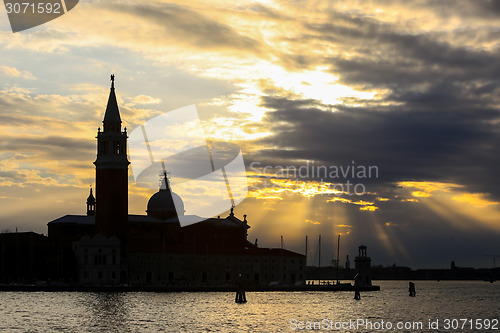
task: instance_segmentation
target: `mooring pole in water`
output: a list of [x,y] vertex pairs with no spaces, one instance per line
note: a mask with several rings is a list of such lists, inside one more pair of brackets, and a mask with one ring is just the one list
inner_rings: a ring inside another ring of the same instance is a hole
[[355,274],[357,275],[354,278],[354,287],[355,291],[354,298],[355,300],[359,300],[361,299],[360,292],[360,278],[359,274]]
[[415,285],[413,282],[409,282],[409,295],[410,297],[414,297],[416,296],[416,292]]
[[245,292],[243,285],[243,283],[241,278],[242,276],[240,272],[239,277],[238,288],[236,293],[235,300],[236,303],[245,303],[247,302]]
[[238,303],[245,303],[247,302],[245,292],[243,289],[238,289],[237,293],[236,294],[235,302]]
[[360,292],[358,287],[355,287],[355,293],[354,298],[355,300],[359,300],[361,299]]

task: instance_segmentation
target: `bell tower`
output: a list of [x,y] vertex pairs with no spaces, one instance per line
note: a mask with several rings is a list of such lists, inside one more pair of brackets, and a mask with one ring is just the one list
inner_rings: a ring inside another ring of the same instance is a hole
[[87,216],[95,216],[96,202],[92,192],[92,188],[90,188],[90,193],[88,197],[86,202],[87,204]]
[[97,158],[94,164],[96,168],[96,207],[95,211],[96,219],[96,232],[109,236],[115,235],[123,242],[127,234],[128,216],[128,166],[130,163],[127,157],[127,135],[126,128],[121,132],[121,120],[115,93],[114,80],[115,75],[111,75],[111,87],[103,122],[103,131],[99,128],[97,134]]

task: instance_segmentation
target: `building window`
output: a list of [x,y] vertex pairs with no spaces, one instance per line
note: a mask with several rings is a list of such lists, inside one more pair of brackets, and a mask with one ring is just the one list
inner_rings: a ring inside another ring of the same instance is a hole
[[106,265],[106,255],[100,254],[96,254],[94,257],[94,264],[97,265]]
[[117,141],[116,140],[113,144],[114,148],[114,154],[115,154],[119,155],[120,153],[120,143]]
[[103,154],[107,154],[108,149],[107,148],[107,142],[101,142],[100,147],[100,153]]

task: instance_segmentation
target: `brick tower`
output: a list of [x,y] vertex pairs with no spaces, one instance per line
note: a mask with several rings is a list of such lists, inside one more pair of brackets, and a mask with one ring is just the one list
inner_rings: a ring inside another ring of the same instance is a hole
[[111,75],[111,88],[103,122],[103,130],[98,129],[97,138],[97,158],[94,164],[96,168],[96,224],[97,232],[109,236],[116,235],[123,243],[127,234],[128,214],[128,166],[130,163],[127,157],[127,135],[126,128],[121,132],[121,120],[115,93],[114,82],[114,75]]

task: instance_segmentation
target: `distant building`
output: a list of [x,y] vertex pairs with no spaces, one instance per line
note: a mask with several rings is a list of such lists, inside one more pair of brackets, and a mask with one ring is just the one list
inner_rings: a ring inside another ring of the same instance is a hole
[[245,214],[243,220],[236,217],[233,211],[225,218],[210,218],[181,228],[176,207],[183,207],[182,199],[170,189],[169,181],[165,173],[159,191],[152,196],[147,204],[146,215],[128,215],[128,180],[127,131],[121,129],[121,121],[113,80],[103,122],[103,128],[97,131],[96,185],[95,198],[91,190],[86,202],[87,215],[67,215],[48,223],[48,239],[56,254],[57,261],[54,278],[86,285],[116,285],[120,284],[141,285],[234,285],[240,277],[252,285],[267,285],[273,282],[291,285],[305,281],[305,256],[283,249],[260,248],[247,240],[248,225]]
[[355,259],[355,270],[358,274],[359,284],[360,287],[367,287],[372,286],[371,258],[367,256],[367,247],[363,245],[358,247],[359,252]]
[[14,232],[10,233],[0,233],[0,282],[4,283],[19,282],[30,283],[37,280],[46,280],[49,275],[49,259],[50,249],[47,237],[33,232]]

